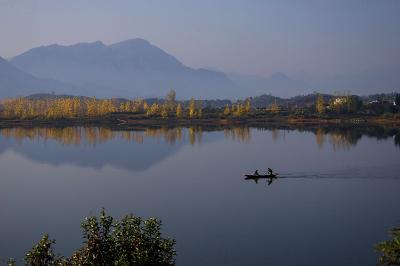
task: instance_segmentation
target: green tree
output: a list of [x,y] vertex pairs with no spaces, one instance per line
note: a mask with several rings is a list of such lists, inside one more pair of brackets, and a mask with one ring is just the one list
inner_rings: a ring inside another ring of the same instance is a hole
[[379,258],[379,263],[380,265],[391,266],[396,266],[400,265],[400,228],[396,228],[392,230],[392,235],[393,239],[388,241],[386,241],[379,243],[376,247],[377,251],[381,252],[382,253],[380,257]]
[[203,110],[202,112],[202,107],[199,107],[197,112],[197,116],[198,118],[202,118],[202,116]]
[[55,255],[53,247],[55,243],[55,241],[54,240],[50,240],[48,235],[47,234],[42,237],[42,238],[37,244],[33,246],[31,250],[26,254],[25,259],[27,265],[32,266],[39,266],[56,265],[61,262],[62,258],[58,256]]
[[128,215],[115,224],[113,234],[115,258],[115,265],[173,265],[175,262],[174,258],[175,254],[174,245],[175,245],[175,241],[171,239],[166,239],[161,236],[161,226],[162,224],[160,220],[153,218],[143,221],[140,217],[136,217],[132,215]]
[[197,111],[197,117],[200,118],[202,117],[203,109],[202,103],[203,102],[199,101],[197,103],[198,106]]
[[9,266],[16,266],[16,261],[13,259],[11,258],[7,260],[6,265]]
[[175,90],[171,89],[167,94],[166,99],[167,102],[170,102],[175,103],[176,99],[176,94]]
[[168,109],[170,110],[168,111],[173,111],[175,107],[176,103],[176,94],[175,89],[174,91],[173,89],[169,91],[166,96],[165,101],[166,104]]
[[160,220],[154,218],[150,218],[146,220],[132,215],[127,215],[119,221],[114,221],[114,218],[108,215],[102,210],[99,217],[94,216],[85,218],[84,222],[81,225],[83,232],[84,245],[69,258],[65,258],[55,255],[53,248],[55,242],[46,235],[27,254],[25,259],[27,266],[45,266],[72,265],[87,266],[94,265],[98,266],[119,265],[123,266],[128,265],[156,265],[165,266],[174,265],[176,252],[174,248],[175,244],[175,240],[168,238],[164,238],[161,233],[161,228],[162,224]]
[[349,95],[345,98],[347,99],[346,104],[347,102],[347,112],[351,113],[355,113],[361,108],[362,104],[362,103],[358,96],[353,95]]
[[82,233],[84,240],[84,245],[81,249],[74,253],[71,259],[74,265],[112,265],[114,261],[114,246],[112,234],[113,217],[106,215],[104,209],[100,212],[100,217],[98,218],[94,216],[85,218],[84,222],[80,225],[83,231]]
[[400,94],[396,94],[394,102],[395,102],[396,106],[400,107]]

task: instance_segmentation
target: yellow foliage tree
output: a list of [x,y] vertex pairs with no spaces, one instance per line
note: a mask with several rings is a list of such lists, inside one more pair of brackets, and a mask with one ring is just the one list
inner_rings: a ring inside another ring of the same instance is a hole
[[182,116],[182,107],[180,103],[179,102],[176,108],[176,116],[177,118],[181,118]]
[[245,111],[246,113],[250,113],[251,109],[251,103],[249,99],[247,99],[245,105]]
[[199,107],[197,113],[197,117],[200,118],[202,117],[202,107]]
[[189,105],[189,118],[194,118],[196,114],[195,107],[196,109],[195,102],[194,98],[191,98]]
[[145,101],[143,101],[143,111],[146,112],[147,112],[147,111],[149,107],[147,102]]
[[223,111],[224,115],[226,115],[226,116],[230,114],[231,111],[229,106],[227,103],[224,109],[224,113]]
[[237,116],[241,116],[243,113],[243,105],[241,103],[237,103],[236,106],[234,114]]
[[316,111],[320,114],[326,113],[325,112],[325,104],[323,96],[320,93],[317,98],[316,105]]
[[147,110],[146,114],[149,116],[153,115],[157,115],[159,113],[160,109],[160,107],[158,103],[154,103],[149,107],[148,106]]
[[168,107],[165,105],[163,105],[161,109],[161,115],[163,118],[167,118],[168,116]]
[[277,103],[275,99],[275,101],[272,105],[271,103],[270,110],[270,112],[274,114],[275,114],[279,113],[280,109],[278,104]]
[[87,115],[93,117],[98,115],[98,106],[96,97],[94,97],[87,100],[86,101],[86,107]]

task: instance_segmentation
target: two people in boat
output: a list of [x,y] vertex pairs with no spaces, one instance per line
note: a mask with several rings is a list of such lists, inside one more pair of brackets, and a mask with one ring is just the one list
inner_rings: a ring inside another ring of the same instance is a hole
[[[268,168],[267,175],[273,175],[273,170],[270,168]],[[258,170],[258,168],[254,173],[254,175],[258,176],[259,175]]]

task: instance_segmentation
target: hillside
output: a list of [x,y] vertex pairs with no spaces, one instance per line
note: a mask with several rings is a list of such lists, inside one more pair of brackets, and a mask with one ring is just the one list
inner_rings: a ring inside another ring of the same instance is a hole
[[158,97],[165,94],[169,89],[174,88],[180,97],[186,98],[191,97],[225,97],[232,94],[237,88],[223,73],[204,69],[193,69],[184,65],[171,55],[142,39],[133,39],[105,46],[102,42],[84,43],[69,46],[53,45],[35,48],[11,59],[11,63],[23,70],[36,76],[64,81],[86,88],[88,95],[94,95],[104,97],[131,97],[135,96],[150,97]]
[[65,82],[61,82],[51,79],[46,79],[34,77],[33,75],[24,72],[17,68],[11,64],[6,60],[0,57],[0,98],[22,95],[26,95],[34,93],[45,92],[49,93],[53,92],[58,93],[66,93],[75,94],[83,91],[72,85]]

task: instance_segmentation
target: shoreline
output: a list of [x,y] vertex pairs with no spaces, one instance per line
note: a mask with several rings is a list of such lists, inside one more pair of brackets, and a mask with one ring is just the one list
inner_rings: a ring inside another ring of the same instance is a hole
[[369,126],[388,126],[400,128],[400,118],[386,118],[379,116],[374,116],[340,115],[329,117],[301,117],[279,116],[248,117],[212,118],[201,118],[189,119],[183,118],[179,119],[173,118],[148,117],[125,114],[111,114],[101,118],[85,118],[49,120],[41,119],[0,119],[0,128],[29,127],[60,127],[83,126],[98,126],[123,129],[153,127],[191,127],[195,126],[214,127],[232,127],[239,126],[258,127],[279,125],[296,126],[356,126],[360,125]]

